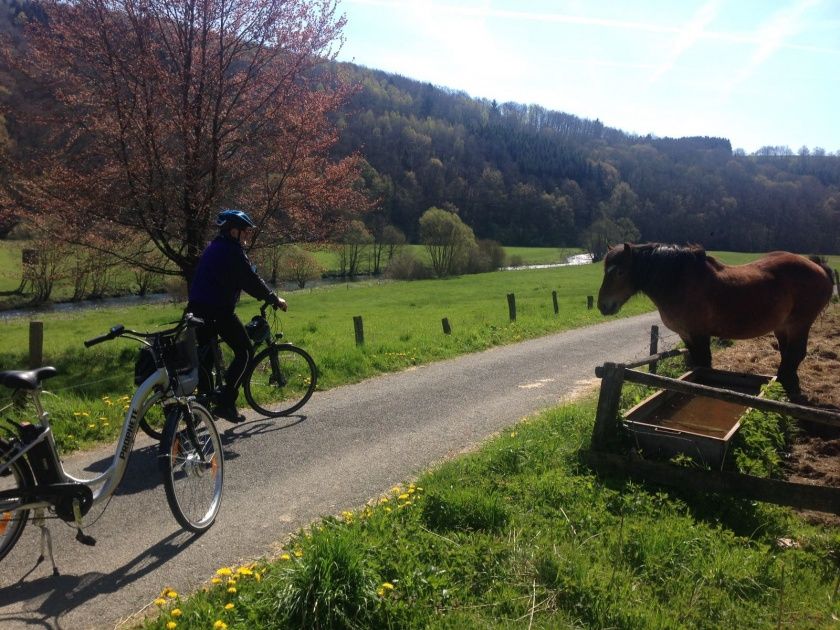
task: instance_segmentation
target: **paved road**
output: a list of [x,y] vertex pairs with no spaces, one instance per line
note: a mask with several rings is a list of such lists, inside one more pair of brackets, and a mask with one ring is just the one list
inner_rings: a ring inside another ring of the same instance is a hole
[[[629,360],[646,354],[651,324],[662,325],[656,313],[604,323],[409,370],[316,394],[303,411],[307,415],[271,421],[256,419],[237,426],[222,423],[227,463],[223,505],[215,526],[201,538],[182,532],[169,512],[156,469],[152,442],[141,435],[121,489],[99,521],[86,531],[99,539],[94,549],[73,541],[73,530],[55,520],[51,527],[60,577],[53,577],[46,561],[33,569],[38,552],[38,529],[29,525],[17,547],[3,562],[0,574],[0,627],[110,628],[148,605],[165,585],[185,594],[201,585],[218,567],[252,559],[277,550],[278,541],[321,516],[355,508],[433,464],[469,448],[525,416],[595,386],[594,366],[608,360]],[[69,457],[66,466],[74,471],[102,469],[112,454],[110,447]]]

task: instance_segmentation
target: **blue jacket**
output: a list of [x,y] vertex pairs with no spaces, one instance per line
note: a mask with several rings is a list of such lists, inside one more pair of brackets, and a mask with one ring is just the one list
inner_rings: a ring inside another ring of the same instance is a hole
[[228,314],[233,312],[242,290],[258,300],[268,300],[272,294],[271,290],[260,277],[238,241],[225,234],[221,234],[210,243],[201,255],[189,292],[189,305],[197,312],[214,316]]

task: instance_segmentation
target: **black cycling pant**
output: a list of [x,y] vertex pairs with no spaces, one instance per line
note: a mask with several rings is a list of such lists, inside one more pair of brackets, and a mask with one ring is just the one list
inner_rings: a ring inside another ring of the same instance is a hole
[[[199,347],[205,346],[216,334],[233,350],[234,357],[225,374],[225,383],[220,395],[218,403],[223,406],[235,406],[238,395],[238,390],[244,377],[247,367],[253,356],[253,348],[244,326],[235,313],[214,316],[206,313],[202,314],[200,308],[190,309],[193,314],[205,320],[205,325],[198,328],[197,333],[197,340]],[[211,369],[213,360],[212,352],[200,352],[204,369]],[[206,382],[200,385],[206,386]]]

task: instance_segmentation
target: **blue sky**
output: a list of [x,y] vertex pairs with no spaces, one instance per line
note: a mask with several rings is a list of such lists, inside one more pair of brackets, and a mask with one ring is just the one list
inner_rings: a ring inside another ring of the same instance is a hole
[[348,19],[339,59],[464,91],[474,97],[533,104],[593,119],[628,132],[664,136],[706,135],[730,138],[733,147],[752,152],[764,145],[786,145],[796,152],[802,145],[840,152],[840,0],[614,0],[341,0],[339,9]]

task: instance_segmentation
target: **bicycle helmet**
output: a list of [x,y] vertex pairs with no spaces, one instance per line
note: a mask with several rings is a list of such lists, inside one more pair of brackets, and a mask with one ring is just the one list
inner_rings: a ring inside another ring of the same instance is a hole
[[246,212],[236,209],[223,209],[218,215],[216,221],[216,225],[223,229],[227,229],[236,228],[240,229],[249,228],[254,228],[257,226]]

